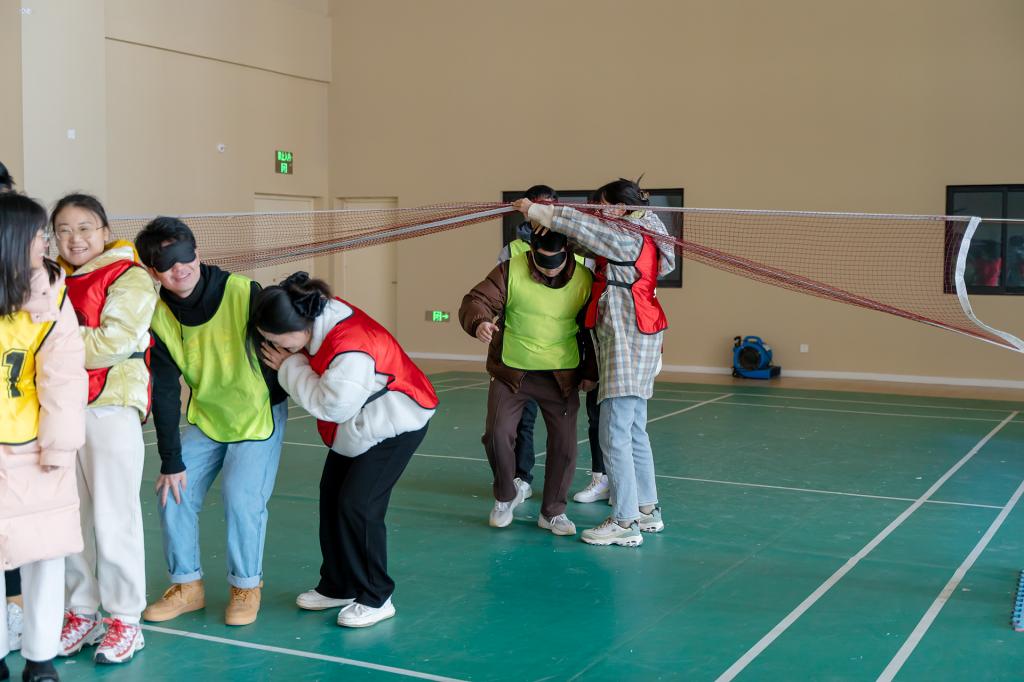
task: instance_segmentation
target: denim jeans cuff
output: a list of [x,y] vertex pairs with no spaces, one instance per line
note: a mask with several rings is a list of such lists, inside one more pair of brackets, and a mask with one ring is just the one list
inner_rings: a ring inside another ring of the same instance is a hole
[[253,577],[248,577],[242,578],[229,573],[227,577],[228,582],[230,585],[240,589],[250,589],[259,587],[262,580],[262,575],[258,575]]
[[193,582],[202,579],[203,575],[201,570],[191,573],[179,575],[169,574],[169,579],[172,584],[183,584]]

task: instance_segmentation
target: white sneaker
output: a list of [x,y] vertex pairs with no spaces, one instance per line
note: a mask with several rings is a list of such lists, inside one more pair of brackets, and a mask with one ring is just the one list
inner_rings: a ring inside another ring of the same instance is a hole
[[324,610],[337,607],[345,607],[355,602],[354,598],[331,598],[323,595],[313,589],[300,594],[296,599],[297,606],[305,610],[316,611]]
[[581,540],[589,544],[602,546],[615,545],[637,547],[643,543],[643,537],[636,522],[631,523],[628,528],[624,528],[616,522],[613,517],[609,517],[600,525],[591,529],[584,530],[581,535]]
[[142,650],[145,646],[145,641],[139,625],[126,623],[116,618],[102,620],[107,626],[106,633],[95,652],[94,661],[100,664],[120,664],[131,660],[136,652]]
[[610,483],[606,474],[597,473],[593,473],[591,482],[585,488],[578,492],[573,497],[574,501],[581,503],[591,503],[596,501],[610,499]]
[[533,490],[531,484],[527,482],[522,479],[517,477],[518,478],[514,478],[514,483],[517,488],[521,490],[523,500],[529,499],[533,494]]
[[23,628],[23,609],[16,603],[8,601],[7,606],[8,646],[9,651],[15,651],[21,649]]
[[516,496],[513,500],[505,502],[496,501],[489,518],[489,525],[498,528],[504,528],[512,523],[514,509],[524,501],[523,489],[516,485]]
[[381,607],[375,608],[354,602],[340,611],[337,618],[337,625],[345,627],[369,627],[383,620],[393,617],[397,613],[390,596]]
[[549,519],[541,513],[538,518],[538,527],[549,530],[554,534],[561,536],[568,536],[575,535],[577,531],[575,524],[563,513]]
[[641,516],[638,520],[638,527],[641,532],[648,532],[655,533],[660,532],[664,529],[665,525],[663,521],[660,507],[655,507],[650,514],[644,514],[641,510]]
[[61,646],[58,655],[64,657],[72,656],[78,653],[83,647],[98,644],[104,637],[103,623],[99,620],[74,613],[66,610],[61,635]]

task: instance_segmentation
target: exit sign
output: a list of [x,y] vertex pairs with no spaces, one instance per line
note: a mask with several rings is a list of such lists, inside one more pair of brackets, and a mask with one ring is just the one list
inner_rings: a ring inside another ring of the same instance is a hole
[[275,172],[281,174],[293,174],[293,155],[291,151],[281,150],[276,150],[275,167]]
[[447,323],[450,319],[450,313],[445,311],[437,310],[428,310],[426,313],[426,321],[434,323]]

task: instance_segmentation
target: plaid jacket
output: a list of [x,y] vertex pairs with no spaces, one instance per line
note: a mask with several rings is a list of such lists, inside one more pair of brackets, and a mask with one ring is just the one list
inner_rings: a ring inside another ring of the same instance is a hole
[[[661,367],[663,332],[649,335],[640,332],[637,325],[635,307],[630,290],[617,286],[607,288],[598,301],[598,317],[594,332],[597,340],[600,385],[598,399],[632,396],[648,399],[652,396],[654,380]],[[568,207],[533,204],[529,216],[555,231],[566,235],[592,254],[616,261],[635,261],[639,256],[643,241],[640,235],[620,229],[593,216]],[[667,229],[653,211],[647,211],[642,214],[631,214],[626,218],[649,231],[667,234]],[[631,283],[640,277],[635,267],[607,264],[607,278]],[[659,246],[659,275],[665,274],[675,267],[675,254]]]

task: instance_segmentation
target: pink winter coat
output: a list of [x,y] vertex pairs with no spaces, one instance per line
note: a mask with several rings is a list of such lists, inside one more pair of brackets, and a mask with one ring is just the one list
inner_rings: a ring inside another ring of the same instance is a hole
[[[75,314],[67,297],[58,309],[59,296],[64,276],[52,286],[45,272],[40,270],[33,273],[30,300],[21,308],[31,314],[34,322],[58,320],[36,355],[36,385],[40,407],[39,433],[36,440],[20,446],[0,446],[0,569],[7,570],[28,563],[78,553],[83,549],[76,482],[76,453],[85,441],[85,411],[88,387],[83,345]],[[57,467],[49,471],[44,470],[44,466]]]

